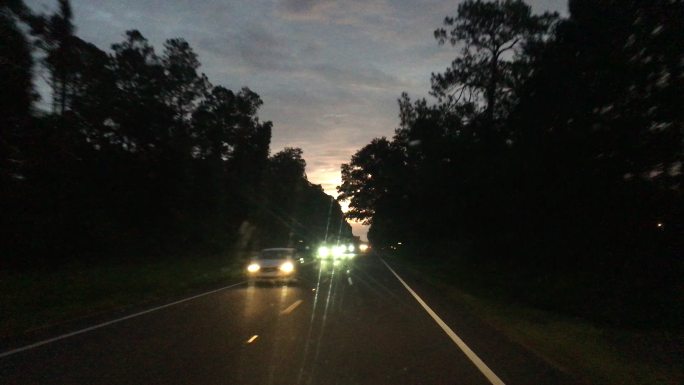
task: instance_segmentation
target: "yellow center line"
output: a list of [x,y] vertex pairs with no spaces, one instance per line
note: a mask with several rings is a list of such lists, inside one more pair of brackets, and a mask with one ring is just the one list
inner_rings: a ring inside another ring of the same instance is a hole
[[249,339],[248,339],[246,343],[249,344],[255,341],[258,337],[258,335],[254,335]]
[[290,314],[293,310],[294,312],[295,308],[299,306],[299,305],[304,301],[300,299],[295,302],[282,311],[281,312],[280,314],[283,315]]

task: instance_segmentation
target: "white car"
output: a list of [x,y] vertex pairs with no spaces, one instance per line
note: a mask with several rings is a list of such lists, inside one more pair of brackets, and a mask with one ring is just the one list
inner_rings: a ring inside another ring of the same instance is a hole
[[251,259],[247,267],[247,276],[251,282],[258,281],[270,281],[291,282],[296,280],[297,268],[298,260],[296,250],[292,248],[271,248],[264,249],[255,257]]

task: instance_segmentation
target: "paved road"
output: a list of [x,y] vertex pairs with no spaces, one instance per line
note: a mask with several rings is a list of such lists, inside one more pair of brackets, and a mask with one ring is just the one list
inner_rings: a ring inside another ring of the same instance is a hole
[[[314,264],[303,272],[303,282],[296,286],[251,286],[243,284],[14,354],[0,358],[0,384],[325,384],[416,384],[491,384],[493,380],[483,373],[378,257],[358,257],[351,263],[321,268]],[[406,276],[400,267],[394,266],[396,271],[415,292],[472,351],[504,384],[568,384],[576,382],[518,345],[510,342],[456,304],[446,302],[432,287]]]

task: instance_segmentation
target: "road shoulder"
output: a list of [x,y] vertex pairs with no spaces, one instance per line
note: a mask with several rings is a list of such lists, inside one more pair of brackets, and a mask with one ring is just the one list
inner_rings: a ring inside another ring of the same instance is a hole
[[[470,324],[467,317],[475,317],[491,331],[512,344],[517,346],[538,361],[552,368],[564,378],[570,378],[573,383],[669,384],[678,384],[684,382],[684,360],[681,353],[684,345],[684,336],[680,333],[664,331],[647,331],[621,330],[598,326],[579,319],[566,317],[536,309],[517,303],[504,303],[472,295],[462,290],[452,283],[445,282],[414,265],[400,260],[390,259],[420,293],[435,303],[434,307],[445,314],[445,319],[449,319],[467,329]],[[471,330],[474,336],[478,335],[476,330]],[[527,371],[519,368],[519,372]]]

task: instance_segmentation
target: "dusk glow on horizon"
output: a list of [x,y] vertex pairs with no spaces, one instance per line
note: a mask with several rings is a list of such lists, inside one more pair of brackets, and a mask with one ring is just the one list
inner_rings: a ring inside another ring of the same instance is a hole
[[[443,71],[457,54],[455,48],[438,45],[433,36],[434,29],[440,26],[445,16],[455,14],[458,1],[431,0],[421,2],[418,13],[415,1],[355,0],[342,2],[333,0],[229,1],[190,2],[179,0],[166,0],[162,8],[158,2],[88,0],[73,0],[74,22],[79,36],[109,52],[111,44],[121,41],[126,30],[137,29],[156,47],[161,47],[166,38],[182,37],[192,46],[202,63],[201,69],[214,83],[237,89],[246,86],[259,94],[265,103],[259,113],[261,121],[273,121],[271,154],[285,147],[301,147],[307,162],[307,176],[312,183],[321,184],[326,193],[337,196],[335,188],[340,182],[340,165],[349,161],[352,154],[376,137],[391,137],[398,124],[397,99],[404,90],[414,97],[426,97],[430,86],[430,73]],[[567,6],[565,0],[530,0],[534,12],[555,11],[565,14]],[[52,0],[26,0],[27,5],[36,11],[47,12],[54,10],[56,2]],[[366,227],[355,222],[353,232],[365,239]],[[341,202],[345,211],[348,204]]]

